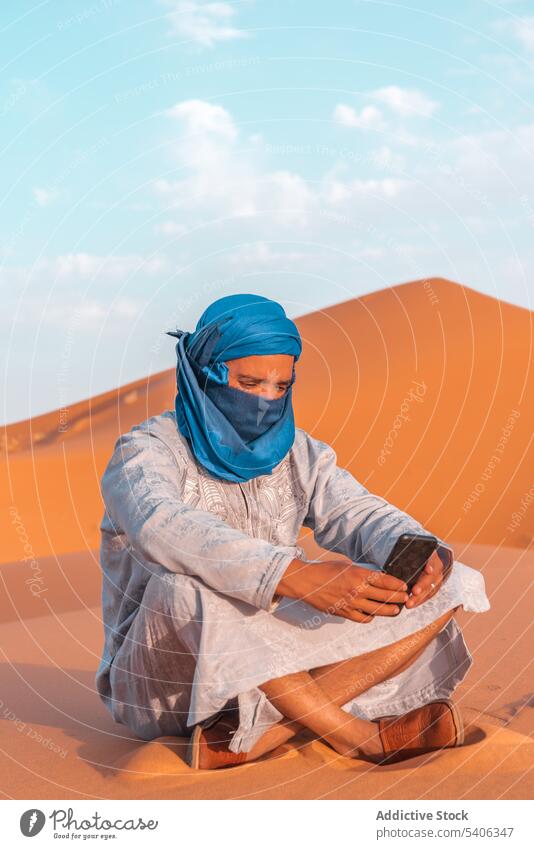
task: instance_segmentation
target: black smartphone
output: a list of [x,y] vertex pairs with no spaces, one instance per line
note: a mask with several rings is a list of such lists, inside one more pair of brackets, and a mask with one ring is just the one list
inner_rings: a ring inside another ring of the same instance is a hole
[[398,578],[406,583],[410,594],[433,551],[438,547],[438,539],[431,535],[404,533],[397,540],[384,565],[384,571]]

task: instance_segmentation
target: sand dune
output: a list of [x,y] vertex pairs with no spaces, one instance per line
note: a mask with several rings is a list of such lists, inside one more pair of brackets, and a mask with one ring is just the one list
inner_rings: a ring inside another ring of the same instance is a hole
[[[493,609],[480,617],[463,613],[459,617],[476,664],[458,694],[470,723],[468,745],[407,764],[380,768],[338,757],[328,746],[303,734],[258,763],[213,773],[190,771],[182,761],[184,740],[165,738],[146,744],[132,737],[127,729],[114,723],[94,692],[94,677],[102,646],[98,552],[101,501],[98,483],[118,435],[151,415],[174,407],[175,368],[57,411],[3,428],[2,575],[4,590],[0,607],[0,641],[5,684],[0,705],[0,731],[6,794],[15,798],[238,798],[368,798],[529,798],[532,794],[532,719],[534,708],[530,651],[534,513],[531,504],[533,382],[531,374],[532,314],[443,279],[405,283],[297,319],[305,343],[294,392],[297,424],[336,447],[338,461],[368,487],[408,512],[454,545],[456,558],[484,571]],[[301,538],[309,556],[318,551],[308,531]],[[174,360],[173,342],[169,339],[169,360]]]
[[[534,382],[529,364],[532,350],[532,314],[444,279],[408,283],[342,303],[296,320],[305,342],[294,391],[297,424],[336,447],[339,464],[347,467],[366,487],[407,511],[444,538],[527,547],[534,537],[534,509],[521,514],[523,498],[532,501],[533,444],[531,440]],[[1,511],[5,562],[20,557],[20,543],[13,531],[9,509],[12,504],[23,514],[23,522],[37,556],[98,547],[101,506],[99,480],[117,436],[145,418],[174,406],[175,373],[173,368],[71,406],[67,411],[55,411],[5,428]],[[174,357],[173,341],[169,336],[169,359]],[[521,518],[510,531],[514,512]]]
[[[529,666],[532,631],[529,599],[534,567],[533,552],[484,546],[462,549],[462,561],[484,570],[492,609],[483,615],[460,613],[459,620],[476,663],[456,694],[468,723],[467,744],[460,749],[424,756],[407,763],[380,768],[343,758],[305,732],[256,763],[216,772],[192,772],[183,761],[187,739],[162,737],[149,743],[138,740],[123,726],[115,724],[94,692],[94,673],[101,651],[100,608],[94,604],[64,612],[61,589],[50,591],[43,616],[0,624],[0,644],[4,647],[0,725],[4,792],[15,798],[421,798],[531,798],[534,790],[532,724],[532,670]],[[61,556],[66,584],[74,579],[81,562]],[[510,591],[505,595],[501,583],[511,575]]]

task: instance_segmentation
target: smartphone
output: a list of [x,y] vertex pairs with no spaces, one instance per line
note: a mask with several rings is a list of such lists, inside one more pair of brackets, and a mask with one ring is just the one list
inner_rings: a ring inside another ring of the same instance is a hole
[[410,594],[413,588],[431,555],[438,548],[438,539],[431,535],[404,533],[397,540],[384,565],[384,571],[398,578],[406,583]]

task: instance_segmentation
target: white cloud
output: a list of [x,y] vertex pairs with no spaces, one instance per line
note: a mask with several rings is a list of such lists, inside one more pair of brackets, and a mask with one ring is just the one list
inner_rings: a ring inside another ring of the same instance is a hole
[[[491,71],[493,77],[499,81],[501,87],[515,88],[519,85],[526,85],[531,86],[532,82],[532,71],[529,63],[521,56],[517,52],[513,55],[500,53],[490,52],[484,57],[486,65]],[[489,104],[489,110],[494,116],[506,103],[506,95],[503,95],[496,91]]]
[[251,216],[266,210],[272,215],[305,226],[307,213],[313,202],[313,192],[300,175],[284,169],[269,172],[264,170],[258,160],[262,152],[255,150],[244,153],[240,150],[240,132],[226,108],[195,99],[183,101],[163,113],[179,125],[174,154],[181,168],[187,172],[186,178],[174,182],[158,178],[153,184],[154,190],[165,198],[168,208],[209,210],[212,215],[233,216]]
[[424,145],[426,141],[424,137],[420,133],[416,134],[409,131],[402,127],[399,127],[395,132],[395,141],[400,144],[408,148],[417,149]]
[[[162,217],[161,233],[183,225],[194,229],[199,222],[210,227],[210,238],[218,247],[212,263],[226,262],[236,268],[279,270],[290,267],[313,276],[343,266],[342,254],[356,234],[367,233],[365,248],[371,251],[368,260],[388,264],[388,275],[409,279],[435,272],[470,279],[472,268],[466,258],[479,251],[475,236],[480,235],[486,255],[498,250],[500,226],[516,225],[516,232],[528,226],[517,190],[529,197],[534,189],[534,124],[504,130],[433,139],[426,133],[411,134],[402,128],[388,136],[388,143],[372,148],[364,157],[349,159],[342,150],[309,180],[295,169],[272,167],[276,146],[251,147],[247,130],[241,131],[228,110],[197,100],[180,103],[166,113],[176,138],[172,148],[179,180],[159,179],[153,186],[166,210],[174,210]],[[327,244],[340,254],[330,259],[316,255],[313,248]],[[381,259],[384,238],[393,238],[396,249],[389,247]],[[255,243],[259,226],[263,241]],[[276,163],[283,166],[283,148]],[[279,246],[286,241],[288,250]]]
[[16,321],[20,324],[26,324],[29,320],[52,327],[60,327],[64,329],[71,325],[76,327],[77,332],[101,326],[104,322],[108,322],[113,319],[132,319],[138,317],[146,307],[146,302],[128,297],[120,297],[112,301],[103,301],[93,298],[86,298],[75,300],[62,298],[54,301],[46,302],[40,297],[28,296],[24,298],[24,309],[18,310]]
[[457,171],[463,173],[467,181],[481,179],[489,190],[492,180],[497,180],[504,186],[507,182],[512,192],[532,191],[534,187],[532,164],[534,160],[534,122],[506,130],[499,130],[466,135],[454,140],[447,146],[447,150],[455,165]]
[[38,205],[42,207],[48,206],[56,200],[59,196],[59,191],[55,188],[46,188],[34,187],[32,191],[35,200]]
[[386,178],[382,179],[356,179],[347,181],[331,180],[325,184],[324,199],[326,203],[333,205],[352,199],[379,197],[390,199],[396,198],[406,188],[411,185],[410,181],[394,178]]
[[487,218],[482,217],[479,215],[463,215],[463,222],[468,232],[472,233],[478,237],[486,236],[491,225]]
[[[319,185],[309,182],[300,174],[288,169],[269,170],[262,159],[263,151],[249,148],[247,135],[242,135],[229,111],[222,107],[196,99],[180,102],[163,113],[179,126],[173,151],[180,171],[184,171],[187,176],[176,181],[158,179],[153,182],[154,191],[164,199],[166,209],[181,211],[188,219],[177,216],[176,224],[160,224],[160,232],[171,231],[184,220],[191,227],[191,213],[197,209],[202,215],[202,219],[262,216],[262,228],[272,227],[272,236],[288,223],[301,230],[312,227],[321,207],[353,201],[357,207],[365,206],[367,200],[396,199],[412,183],[394,174],[381,178],[369,178],[369,166],[356,165],[357,179],[349,179],[348,174],[354,175],[354,166],[345,161],[336,162],[324,176]],[[372,152],[369,162],[372,168],[394,172],[405,171],[404,157],[386,144]],[[377,113],[363,109],[358,118],[369,123],[378,121]]]
[[387,254],[383,248],[373,247],[364,247],[362,248],[357,248],[356,251],[359,258],[367,260],[367,259],[372,260],[384,259]]
[[371,92],[372,97],[387,105],[388,107],[402,116],[408,116],[416,114],[427,117],[431,116],[436,110],[439,104],[428,97],[420,91],[413,89],[405,89],[395,85],[391,85]]
[[205,47],[212,47],[219,41],[225,41],[248,37],[248,33],[232,25],[232,19],[236,15],[236,11],[230,3],[222,2],[197,2],[197,0],[164,0],[164,5],[172,9],[168,16],[172,32],[177,35],[190,39],[194,42]]
[[229,264],[238,265],[245,264],[264,265],[272,263],[275,258],[273,250],[264,242],[258,242],[253,245],[240,246],[231,252],[228,257]]
[[373,105],[366,106],[358,113],[353,107],[341,103],[336,105],[333,116],[335,121],[345,126],[373,130],[382,130],[386,127],[381,111]]
[[120,280],[137,271],[152,276],[163,270],[166,266],[165,258],[155,257],[148,258],[137,254],[112,256],[98,255],[86,253],[72,253],[58,256],[52,259],[42,260],[37,264],[39,271],[48,270],[55,276],[65,279],[78,278],[91,278],[97,274],[104,278],[116,280]]
[[391,147],[387,145],[382,145],[382,146],[372,151],[370,155],[370,160],[375,167],[386,170],[395,171],[404,171],[406,167],[405,159],[404,156],[393,151]]
[[284,262],[293,262],[306,260],[310,255],[306,252],[290,250],[276,250],[264,241],[260,241],[253,244],[241,245],[229,252],[227,260],[229,265],[241,267],[245,265],[260,266],[268,266],[279,265]]
[[189,230],[186,226],[172,220],[168,220],[160,223],[155,226],[154,230],[156,234],[161,234],[167,236],[179,236],[184,234]]
[[500,21],[495,22],[494,26],[498,29],[507,31],[524,47],[529,51],[534,51],[534,16],[526,16],[522,18],[516,18],[512,20]]
[[137,272],[139,275],[151,277],[167,269],[167,258],[160,256],[148,258],[138,254],[110,256],[85,253],[73,253],[38,259],[33,265],[21,266],[3,266],[0,270],[0,284],[7,288],[26,284],[31,276],[33,281],[52,280],[56,279],[63,282],[91,279],[96,277],[100,280],[119,281]]
[[134,318],[140,315],[145,305],[146,304],[128,297],[118,297],[114,303],[112,308],[114,313],[118,316],[128,318]]
[[206,102],[199,99],[191,99],[179,103],[163,112],[168,117],[182,120],[190,133],[207,134],[212,134],[228,141],[234,141],[237,137],[238,131],[229,113],[224,107]]

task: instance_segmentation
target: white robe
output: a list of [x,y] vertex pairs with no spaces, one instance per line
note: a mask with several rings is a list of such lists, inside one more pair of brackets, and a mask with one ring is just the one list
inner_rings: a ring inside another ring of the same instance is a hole
[[[456,561],[450,576],[435,597],[413,610],[404,609],[395,618],[379,617],[366,624],[323,613],[300,599],[274,598],[275,589],[292,558],[306,559],[297,539],[301,526],[310,527],[318,544],[370,568],[381,568],[398,536],[404,532],[430,533],[420,523],[379,496],[373,495],[347,471],[337,466],[335,450],[298,427],[291,450],[271,473],[240,484],[216,478],[197,462],[176,426],[174,411],[167,411],[142,423],[119,438],[100,484],[106,508],[101,525],[101,562],[103,577],[104,650],[96,678],[98,693],[115,718],[145,740],[168,734],[189,735],[193,726],[232,706],[239,709],[240,724],[230,746],[233,751],[249,751],[262,733],[283,717],[258,687],[267,680],[363,654],[411,635],[456,605],[477,613],[489,609],[482,573]],[[354,715],[369,719],[388,714],[399,714],[437,698],[450,696],[473,662],[458,625],[453,618],[419,658],[402,673],[370,687],[343,707]]]

